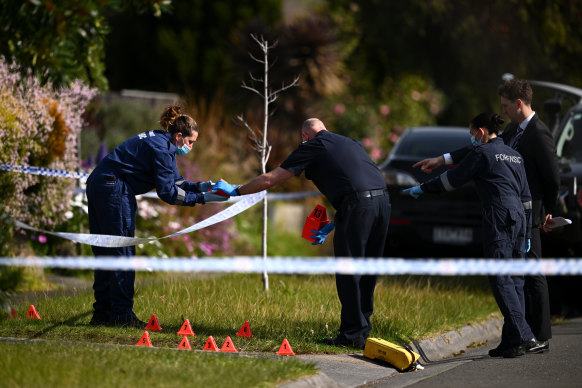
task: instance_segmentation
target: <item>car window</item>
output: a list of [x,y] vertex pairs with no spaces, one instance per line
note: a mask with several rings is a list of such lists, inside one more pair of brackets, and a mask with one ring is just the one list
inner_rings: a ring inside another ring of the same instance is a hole
[[558,139],[556,149],[557,155],[563,163],[582,163],[582,112],[576,112],[568,119]]
[[413,131],[404,134],[400,140],[398,145],[394,150],[395,155],[400,156],[410,156],[419,159],[437,156],[449,152],[468,146],[470,143],[470,134],[469,130],[440,131],[437,129],[429,131]]

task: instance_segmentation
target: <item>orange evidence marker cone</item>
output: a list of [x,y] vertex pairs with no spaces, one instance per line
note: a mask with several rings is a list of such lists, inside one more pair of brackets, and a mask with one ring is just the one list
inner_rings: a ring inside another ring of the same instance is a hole
[[249,321],[246,321],[236,335],[238,337],[245,337],[249,338],[253,336],[252,335],[250,328]]
[[140,346],[153,347],[153,346],[149,337],[149,335],[148,331],[145,331],[141,338],[138,341],[135,345],[136,346]]
[[219,350],[215,341],[212,336],[209,336],[209,337],[205,345],[204,346],[203,350],[208,351],[219,351]]
[[156,332],[160,332],[163,330],[162,329],[159,323],[156,315],[154,313],[150,319],[145,329],[146,330],[154,331]]
[[279,355],[284,355],[282,356],[289,355],[295,355],[295,353],[293,352],[291,347],[287,339],[285,338],[282,343],[278,352],[276,353]]
[[13,318],[15,318],[14,319],[18,317],[18,315],[14,308],[10,306],[9,309],[11,311],[7,312],[9,311],[6,312],[6,316],[8,319]]
[[183,336],[183,337],[178,347],[178,349],[186,349],[191,350],[191,346],[190,344],[187,336]]
[[195,336],[195,334],[192,329],[190,324],[189,319],[186,319],[181,327],[181,328],[177,333],[177,335],[188,336]]
[[35,305],[30,305],[30,306],[27,312],[26,317],[29,319],[36,319],[40,320],[41,319],[34,306]]
[[232,342],[231,338],[228,336],[225,341],[220,351],[225,352],[238,352],[237,350]]

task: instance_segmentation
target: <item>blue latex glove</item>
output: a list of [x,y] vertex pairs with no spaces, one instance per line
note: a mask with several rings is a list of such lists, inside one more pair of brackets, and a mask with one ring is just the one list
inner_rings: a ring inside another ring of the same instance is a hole
[[334,225],[331,221],[330,223],[326,224],[323,228],[317,231],[318,230],[311,230],[311,232],[315,234],[310,236],[311,238],[317,240],[311,244],[314,245],[318,245],[323,243],[329,234],[334,229]]
[[407,194],[414,198],[414,199],[418,199],[423,192],[420,186],[416,186],[400,191],[404,194]]
[[201,182],[200,183],[200,188],[201,192],[205,192],[211,190],[214,183],[210,180],[209,181]]
[[525,246],[525,251],[526,253],[530,251],[531,247],[531,239],[527,238],[529,239],[526,239]]
[[221,190],[230,196],[237,196],[239,195],[235,192],[236,186],[231,185],[225,181],[221,179],[218,182],[213,185],[212,190],[217,190],[215,189]]
[[211,202],[220,202],[225,201],[229,199],[229,197],[217,193],[216,190],[210,190],[212,191],[207,191],[203,193],[204,199],[206,203]]

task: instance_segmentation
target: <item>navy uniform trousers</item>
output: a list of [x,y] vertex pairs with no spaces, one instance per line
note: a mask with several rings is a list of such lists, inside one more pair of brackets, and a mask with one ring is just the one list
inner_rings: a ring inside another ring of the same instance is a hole
[[[490,275],[488,279],[497,304],[504,318],[504,323],[502,329],[501,346],[507,348],[518,345],[535,337],[525,318],[524,276],[510,275]],[[485,257],[492,258],[516,258],[523,257],[525,242],[525,216],[520,216],[521,211],[493,207],[484,210],[484,228],[496,231],[494,240],[484,238],[484,249]]]
[[[89,209],[89,221],[91,234],[103,234],[130,237],[134,237],[137,206],[136,200],[132,190],[126,182],[97,168],[91,175],[87,183],[87,193]],[[125,321],[136,317],[133,311],[133,304],[135,271],[113,271],[95,270],[93,287],[95,299],[94,308],[94,318],[101,321]],[[135,255],[135,246],[114,248],[108,248],[92,246],[93,253],[97,256],[122,256],[129,257]]]
[[[388,230],[391,208],[389,197],[387,193],[385,195],[369,198],[355,198],[351,200],[342,202],[335,215],[334,253],[336,257],[382,257]],[[373,312],[374,293],[377,277],[376,275],[354,275],[336,274],[336,285],[341,307],[341,314],[340,335],[352,342],[363,346],[371,330],[370,318]]]

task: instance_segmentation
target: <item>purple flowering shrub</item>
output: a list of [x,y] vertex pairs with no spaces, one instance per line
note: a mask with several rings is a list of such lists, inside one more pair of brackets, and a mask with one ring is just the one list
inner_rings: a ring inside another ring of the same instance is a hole
[[[4,58],[0,57],[0,164],[34,166],[76,171],[79,167],[77,152],[77,137],[83,125],[82,114],[90,100],[97,94],[97,90],[88,87],[76,80],[68,87],[53,89],[51,85],[41,86],[38,80],[31,76],[22,78],[15,67],[7,64]],[[56,177],[47,177],[28,174],[0,171],[0,213],[37,227],[52,229],[66,220],[65,214],[70,208],[70,201],[76,180]],[[9,233],[0,233],[0,243],[4,254],[11,253],[10,242],[5,240]]]

